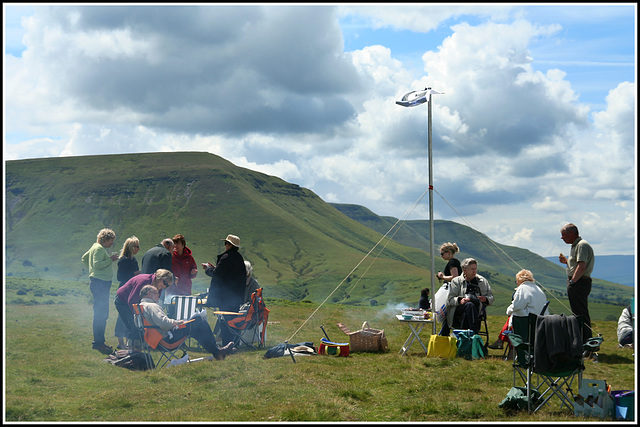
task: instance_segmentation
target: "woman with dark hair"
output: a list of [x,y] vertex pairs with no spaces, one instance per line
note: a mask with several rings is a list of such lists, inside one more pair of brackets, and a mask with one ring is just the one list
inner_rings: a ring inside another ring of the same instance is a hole
[[172,295],[191,295],[192,289],[192,279],[196,277],[198,271],[197,266],[191,251],[186,245],[186,238],[181,234],[176,234],[172,239],[174,243],[174,247],[172,259],[172,272],[177,278],[177,283],[172,289]]
[[432,309],[431,308],[429,296],[430,292],[429,288],[423,288],[421,292],[421,296],[419,302],[419,309],[428,310]]

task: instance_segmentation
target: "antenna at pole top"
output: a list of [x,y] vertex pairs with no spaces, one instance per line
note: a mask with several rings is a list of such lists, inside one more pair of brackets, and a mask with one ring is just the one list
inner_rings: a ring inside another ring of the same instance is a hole
[[423,90],[419,91],[412,91],[406,94],[402,97],[400,101],[396,101],[396,104],[406,107],[414,107],[424,103],[431,100],[430,99],[431,94],[442,94],[434,90],[430,87],[428,87]]

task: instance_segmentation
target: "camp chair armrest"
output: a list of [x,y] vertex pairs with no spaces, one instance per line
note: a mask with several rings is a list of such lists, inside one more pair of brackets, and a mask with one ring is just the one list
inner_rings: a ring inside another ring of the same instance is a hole
[[506,335],[510,343],[514,348],[518,348],[521,345],[525,344],[524,340],[523,339],[519,334],[514,333],[510,333]]

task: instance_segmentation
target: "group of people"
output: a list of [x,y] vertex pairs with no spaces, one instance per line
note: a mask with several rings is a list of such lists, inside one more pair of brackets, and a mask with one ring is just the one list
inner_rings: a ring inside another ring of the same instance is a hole
[[[196,317],[190,322],[179,321],[168,317],[161,303],[168,303],[173,295],[191,295],[192,281],[198,274],[198,268],[191,251],[186,245],[186,238],[181,234],[163,240],[144,254],[140,269],[136,257],[140,247],[140,241],[135,235],[125,240],[120,253],[108,253],[117,236],[113,230],[105,228],[98,233],[96,241],[81,258],[89,272],[89,283],[93,298],[93,348],[104,353],[111,353],[112,347],[106,344],[105,333],[109,310],[109,297],[113,273],[113,263],[117,260],[117,279],[119,283],[114,302],[118,315],[115,330],[119,349],[135,347],[138,336],[133,313],[133,304],[140,304],[143,308],[144,317],[150,324],[158,327],[167,343],[188,335],[194,338],[218,360],[233,351],[233,335],[227,328],[221,327],[220,337],[224,346],[219,348],[209,324],[200,317]],[[250,262],[244,260],[239,251],[241,247],[239,237],[229,234],[224,240],[225,251],[217,256],[216,264],[202,263],[205,274],[211,278],[208,294],[204,294],[207,307],[216,307],[224,311],[236,311],[259,286],[252,274],[253,270]]]
[[[480,329],[480,315],[495,300],[489,282],[477,272],[477,260],[468,257],[461,262],[455,258],[455,253],[460,250],[456,243],[448,243],[441,244],[440,255],[447,263],[443,272],[438,272],[436,276],[448,285],[448,296],[446,302],[447,314],[439,334],[449,336],[451,327],[474,330],[477,334]],[[594,252],[589,243],[580,237],[578,227],[569,222],[560,229],[561,240],[572,246],[568,257],[560,253],[559,262],[566,265],[567,291],[571,312],[583,318],[583,343],[592,337],[591,321],[588,308],[588,299],[592,283],[591,275],[594,265]],[[536,283],[532,271],[523,269],[516,274],[516,288],[506,312],[508,318],[503,327],[497,341],[487,346],[493,349],[501,349],[507,339],[504,332],[511,329],[511,316],[526,316],[530,313],[543,314],[547,299],[543,291]],[[633,339],[633,329],[628,320],[630,308],[624,310],[620,319],[618,333],[621,345],[628,345]],[[425,299],[426,289],[422,291],[421,302]]]
[[[113,348],[105,343],[106,324],[109,314],[109,295],[113,273],[112,265],[118,259],[117,277],[119,284],[114,303],[119,314],[115,330],[119,348],[126,348],[125,339],[136,340],[132,304],[143,303],[142,289],[146,288],[144,303],[151,306],[149,321],[161,327],[166,335],[182,323],[159,314],[163,309],[158,303],[166,296],[191,294],[192,280],[198,273],[197,265],[183,235],[179,234],[167,239],[145,252],[140,270],[135,256],[140,248],[139,238],[133,236],[126,239],[119,254],[108,252],[117,237],[112,229],[104,228],[98,233],[96,241],[81,259],[89,269],[90,289],[94,299],[93,334],[93,348],[103,352],[111,352]],[[448,283],[447,315],[439,335],[449,335],[452,327],[480,332],[480,315],[495,301],[489,282],[477,272],[478,264],[474,258],[466,258],[461,262],[454,257],[460,250],[456,243],[443,243],[440,248],[440,255],[447,263],[443,272],[438,272],[436,277]],[[229,234],[224,240],[225,251],[217,256],[216,265],[208,262],[201,264],[207,276],[211,277],[206,306],[226,311],[236,311],[259,286],[253,277],[251,264],[242,257],[239,237]],[[568,299],[572,313],[583,318],[583,343],[592,337],[591,321],[588,308],[588,299],[592,283],[590,276],[594,265],[594,253],[590,244],[579,236],[578,228],[570,223],[561,228],[561,239],[571,246],[569,257],[559,254],[559,262],[566,265]],[[496,342],[487,347],[499,349],[506,340],[504,332],[510,328],[511,316],[525,316],[531,313],[540,314],[546,300],[544,293],[537,285],[531,271],[523,269],[516,274],[517,286],[507,310],[508,318]],[[222,350],[210,344],[213,332],[198,321],[180,330],[190,334],[215,356],[232,351],[233,334],[227,328],[221,328]],[[619,332],[621,345],[632,344],[633,335],[621,318]],[[423,289],[419,308],[429,309],[428,289]],[[623,313],[626,319],[632,315]]]

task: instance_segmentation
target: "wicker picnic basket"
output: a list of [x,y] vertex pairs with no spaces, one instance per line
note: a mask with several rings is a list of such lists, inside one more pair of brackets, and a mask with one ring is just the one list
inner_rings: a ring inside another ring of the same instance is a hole
[[349,346],[351,352],[383,352],[388,350],[388,345],[384,330],[371,328],[366,320],[362,325],[362,329],[354,332],[350,331],[348,327],[342,323],[337,323],[338,328],[347,335],[349,336]]

